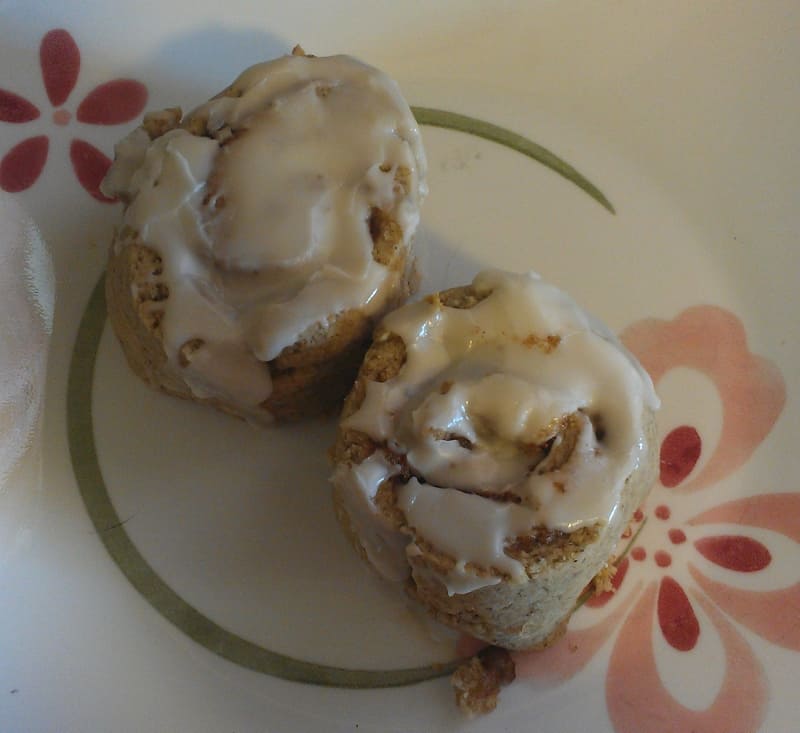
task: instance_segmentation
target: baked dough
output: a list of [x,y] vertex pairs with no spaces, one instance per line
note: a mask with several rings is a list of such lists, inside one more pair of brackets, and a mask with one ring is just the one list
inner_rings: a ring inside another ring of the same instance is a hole
[[489,271],[479,274],[471,285],[444,291],[389,314],[380,325],[343,410],[339,436],[333,451],[334,504],[338,519],[357,551],[386,578],[400,583],[435,619],[488,643],[508,649],[542,648],[561,635],[581,593],[607,563],[636,508],[642,503],[654,479],[657,464],[654,411],[659,404],[649,377],[607,328],[580,309],[569,296],[535,276]]
[[395,82],[379,71],[347,56],[319,58],[296,53],[249,68],[218,96],[183,117],[180,108],[148,114],[142,126],[116,146],[114,162],[101,188],[107,195],[120,197],[126,209],[111,246],[106,287],[109,318],[133,370],[146,382],[176,396],[198,400],[251,420],[294,419],[337,408],[352,383],[377,318],[406,299],[416,283],[411,246],[426,188],[426,163],[418,127]]

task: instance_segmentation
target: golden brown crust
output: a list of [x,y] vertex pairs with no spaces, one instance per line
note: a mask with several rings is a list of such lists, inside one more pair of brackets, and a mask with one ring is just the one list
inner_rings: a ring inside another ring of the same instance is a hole
[[[158,283],[161,273],[161,258],[152,250],[142,245],[133,243],[124,247],[119,254],[112,253],[108,266],[105,287],[110,321],[116,334],[125,334],[126,338],[120,339],[126,356],[133,371],[148,383],[156,387],[159,381],[158,376],[163,369],[166,357],[160,345],[161,331],[160,327],[163,316],[163,299],[154,301],[147,297],[151,284]],[[142,290],[134,294],[131,287],[134,282],[143,284]]]

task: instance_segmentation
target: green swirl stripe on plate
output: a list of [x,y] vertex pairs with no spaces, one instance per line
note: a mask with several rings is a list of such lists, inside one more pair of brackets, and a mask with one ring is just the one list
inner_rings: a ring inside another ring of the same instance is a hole
[[514,150],[535,160],[577,186],[585,192],[613,214],[615,210],[612,204],[600,190],[573,167],[546,148],[515,132],[483,120],[449,111],[425,107],[413,106],[412,110],[419,124],[439,127],[466,133],[489,140]]

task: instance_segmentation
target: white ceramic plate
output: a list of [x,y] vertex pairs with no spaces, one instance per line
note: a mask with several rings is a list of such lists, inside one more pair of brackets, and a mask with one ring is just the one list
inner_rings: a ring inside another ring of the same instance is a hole
[[[797,338],[800,126],[800,9],[794,2],[438,3],[219,3],[168,0],[152,4],[0,2],[0,182],[35,215],[55,256],[58,288],[55,334],[50,363],[41,485],[23,478],[4,495],[0,609],[0,731],[540,731],[772,733],[796,730],[796,677],[800,669],[800,455],[797,450],[800,342]],[[105,323],[99,280],[118,207],[101,200],[95,188],[114,143],[147,107],[197,104],[251,63],[287,52],[297,40],[316,53],[352,52],[396,77],[419,114],[430,162],[430,191],[418,240],[426,291],[463,283],[484,265],[540,271],[619,330],[656,379],[661,397],[662,477],[648,502],[616,594],[580,608],[564,641],[546,653],[517,656],[518,677],[492,715],[465,724],[438,665],[455,659],[457,639],[433,629],[359,563],[337,531],[330,506],[325,455],[334,427],[325,421],[266,432],[151,392],[131,375]]]

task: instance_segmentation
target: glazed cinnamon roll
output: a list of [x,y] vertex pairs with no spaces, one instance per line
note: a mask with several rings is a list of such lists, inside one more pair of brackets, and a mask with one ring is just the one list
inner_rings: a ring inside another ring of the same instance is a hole
[[185,116],[177,108],[146,115],[143,125],[120,143],[101,190],[125,203],[123,219],[111,245],[106,290],[110,319],[134,371],[145,381],[175,395],[195,399],[251,419],[290,419],[321,412],[338,404],[351,385],[376,319],[406,298],[413,289],[412,241],[425,191],[426,162],[418,126],[396,83],[383,73],[348,56],[311,57],[296,49],[295,54],[248,68],[225,91]]
[[650,378],[607,328],[583,311],[569,296],[535,275],[485,271],[469,285],[442,292],[396,310],[382,320],[345,406],[334,451],[334,502],[338,518],[357,551],[386,578],[399,582],[438,620],[489,643],[511,649],[544,647],[562,632],[582,590],[608,562],[621,535],[654,480],[656,465],[654,414],[658,403]]

